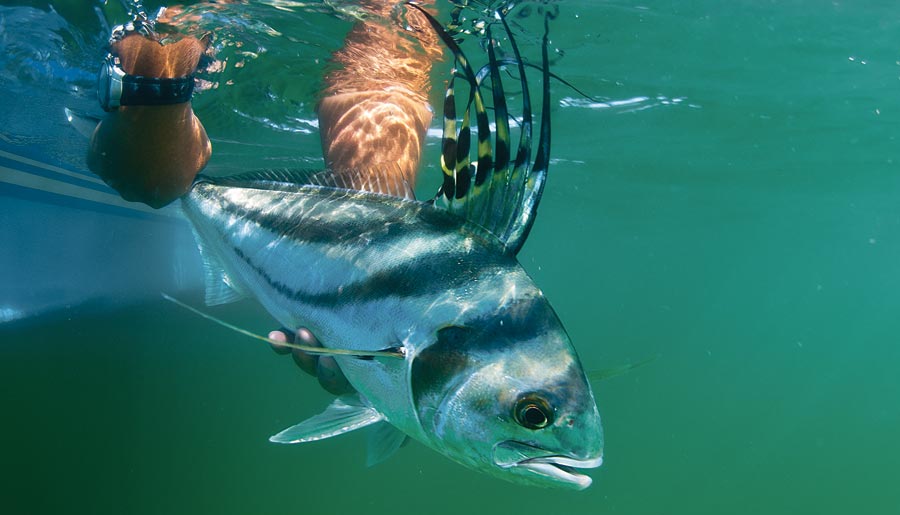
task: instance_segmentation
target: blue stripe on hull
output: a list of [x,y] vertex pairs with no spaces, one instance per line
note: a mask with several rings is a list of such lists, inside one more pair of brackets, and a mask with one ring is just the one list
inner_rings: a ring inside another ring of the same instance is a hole
[[176,208],[154,210],[142,204],[127,202],[98,178],[85,172],[65,168],[6,151],[0,149],[0,195],[2,195],[34,201],[144,220],[163,221],[172,221],[180,218]]
[[154,215],[128,208],[103,203],[68,195],[54,193],[38,189],[10,184],[0,180],[0,195],[35,202],[106,214],[115,215],[145,221],[182,224],[180,220],[171,216]]

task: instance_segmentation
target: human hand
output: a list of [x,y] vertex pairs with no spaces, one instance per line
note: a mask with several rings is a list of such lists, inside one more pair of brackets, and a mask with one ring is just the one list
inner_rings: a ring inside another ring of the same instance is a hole
[[[313,355],[298,349],[276,343],[271,344],[274,351],[279,354],[291,354],[296,364],[305,372],[316,377],[323,388],[330,393],[340,395],[356,392],[353,387],[346,378],[333,357]],[[296,343],[314,347],[322,347],[321,343],[308,329],[301,327],[293,333],[284,328],[269,333],[268,338],[277,342]]]
[[[88,167],[97,174],[126,200],[140,202],[155,208],[163,207],[188,191],[196,175],[207,163],[211,153],[211,144],[203,126],[194,114],[189,101],[164,105],[134,105],[122,106],[106,115],[97,127],[92,137],[87,160]],[[150,78],[168,79],[191,76],[208,44],[208,38],[198,39],[188,36],[176,42],[164,45],[150,37],[134,33],[112,43],[111,51],[120,58],[122,69],[126,74]]]

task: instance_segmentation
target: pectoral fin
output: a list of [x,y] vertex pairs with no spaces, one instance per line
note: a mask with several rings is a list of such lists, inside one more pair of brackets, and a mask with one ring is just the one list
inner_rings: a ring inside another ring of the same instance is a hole
[[325,411],[285,430],[269,438],[270,442],[290,444],[310,442],[332,437],[358,429],[384,420],[384,416],[373,408],[364,404],[357,396],[345,396],[337,399],[328,406]]
[[659,355],[654,355],[636,362],[622,365],[606,369],[594,370],[587,373],[588,379],[593,382],[601,381],[622,375],[634,369],[645,365],[653,361],[659,357]]

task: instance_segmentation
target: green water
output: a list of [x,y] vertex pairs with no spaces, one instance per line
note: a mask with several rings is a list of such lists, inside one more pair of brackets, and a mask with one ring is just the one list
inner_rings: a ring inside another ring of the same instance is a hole
[[[164,302],[152,301],[116,309],[93,303],[0,325],[1,511],[5,513],[345,513],[900,514],[900,202],[900,16],[893,2],[609,2],[559,1],[560,16],[551,27],[553,46],[564,52],[553,70],[608,105],[581,98],[561,85],[554,85],[554,161],[538,221],[519,259],[552,301],[588,369],[602,369],[658,355],[651,364],[595,385],[606,434],[605,461],[587,492],[543,490],[513,485],[471,472],[414,443],[377,468],[364,468],[364,439],[358,434],[296,447],[269,444],[268,436],[322,409],[329,397],[286,359]],[[240,91],[223,89],[198,98],[198,111],[217,143],[212,167],[223,172],[260,160],[318,160],[316,134],[256,131],[216,100],[240,102]],[[304,41],[266,40],[274,55],[312,62],[337,47],[349,23],[326,13],[306,14],[269,11],[271,25]],[[315,76],[277,80],[280,101],[311,118]],[[273,324],[255,304],[246,302],[210,311],[261,333]],[[267,141],[268,157],[244,148],[247,142]],[[279,64],[260,58],[259,68],[275,74]]]

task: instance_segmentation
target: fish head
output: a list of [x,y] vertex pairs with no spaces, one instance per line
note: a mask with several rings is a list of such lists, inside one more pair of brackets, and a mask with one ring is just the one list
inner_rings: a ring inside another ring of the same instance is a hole
[[423,432],[429,437],[431,446],[461,464],[515,482],[549,487],[586,488],[592,480],[577,469],[598,467],[602,462],[603,436],[600,417],[590,385],[568,336],[546,299],[539,292],[532,296],[519,299],[487,313],[476,313],[434,330],[434,343],[420,351],[412,363],[411,377],[413,400]]

